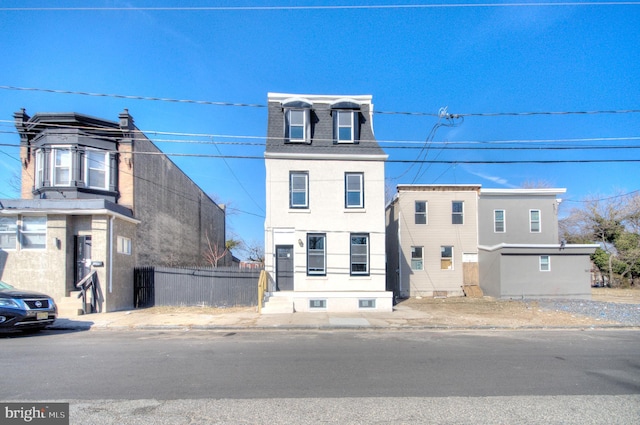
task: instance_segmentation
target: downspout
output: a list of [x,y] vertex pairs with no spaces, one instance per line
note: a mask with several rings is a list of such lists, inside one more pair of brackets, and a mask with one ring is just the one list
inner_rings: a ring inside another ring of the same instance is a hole
[[115,217],[113,214],[110,218],[109,233],[109,265],[108,288],[108,292],[112,294],[112,286],[113,280],[112,276],[113,264],[113,229]]
[[[397,238],[398,246],[398,269],[397,273],[398,277],[398,297],[403,293],[402,266],[402,244],[401,231],[402,225],[401,221],[402,215],[399,211],[398,216]],[[400,205],[398,201],[398,208]]]

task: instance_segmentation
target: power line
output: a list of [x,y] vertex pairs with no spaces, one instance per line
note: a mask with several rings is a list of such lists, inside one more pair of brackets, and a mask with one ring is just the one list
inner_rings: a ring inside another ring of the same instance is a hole
[[[18,91],[28,91],[58,94],[77,95],[97,97],[108,97],[132,100],[155,101],[177,103],[193,104],[217,106],[238,107],[267,108],[269,105],[262,104],[213,101],[142,96],[100,93],[40,88],[32,88],[0,85],[0,89]],[[475,113],[466,113],[448,114],[449,118],[479,117],[520,116],[531,116],[578,115],[621,114],[640,113],[640,109],[623,109],[621,110],[603,110],[581,111],[540,111],[518,112],[497,112]],[[375,110],[371,113],[385,115],[399,115],[440,117],[439,113],[402,111],[377,111]]]
[[194,12],[211,11],[273,11],[338,10],[364,10],[387,9],[436,9],[459,8],[538,7],[605,6],[638,6],[640,2],[634,1],[615,1],[609,2],[597,1],[593,2],[583,1],[565,2],[502,3],[441,3],[405,4],[391,5],[387,4],[375,5],[324,5],[290,6],[195,6],[191,7],[179,6],[166,6],[144,7],[135,6],[125,7],[2,7],[0,11],[190,11]]

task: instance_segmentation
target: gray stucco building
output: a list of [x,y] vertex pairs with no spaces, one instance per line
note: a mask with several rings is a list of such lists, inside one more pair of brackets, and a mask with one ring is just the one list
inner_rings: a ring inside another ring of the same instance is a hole
[[207,237],[223,251],[225,242],[225,210],[208,196],[137,128],[127,110],[120,114],[116,122],[74,113],[40,113],[30,117],[22,110],[13,115],[19,133],[22,168],[22,199],[0,199],[0,278],[17,287],[45,292],[54,297],[59,305],[79,306],[76,295],[76,283],[89,273],[96,271],[98,295],[98,311],[114,311],[133,307],[133,269],[141,265],[166,266],[194,265],[203,263],[203,254],[208,248]]

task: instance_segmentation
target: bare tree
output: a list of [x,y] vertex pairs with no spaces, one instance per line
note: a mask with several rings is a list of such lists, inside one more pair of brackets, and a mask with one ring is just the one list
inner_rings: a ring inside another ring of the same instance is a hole
[[225,258],[229,250],[226,245],[223,250],[218,244],[212,244],[207,231],[205,235],[207,243],[207,247],[203,255],[204,260],[214,268],[217,268],[220,260]]

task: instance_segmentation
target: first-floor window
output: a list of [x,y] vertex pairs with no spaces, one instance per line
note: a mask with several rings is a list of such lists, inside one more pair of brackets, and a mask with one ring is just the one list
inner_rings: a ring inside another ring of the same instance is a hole
[[117,252],[121,254],[130,255],[131,255],[131,239],[129,238],[124,237],[120,236],[117,236]]
[[326,236],[323,234],[309,234],[307,237],[307,275],[326,275],[326,253],[325,244]]
[[453,247],[451,246],[441,246],[441,269],[444,270],[453,270]]
[[17,241],[17,215],[12,217],[0,217],[0,249],[11,250],[15,250]]
[[21,244],[23,249],[46,249],[47,216],[26,216],[22,218],[22,225],[20,230],[21,236]]
[[550,271],[550,256],[546,255],[544,255],[539,257],[539,270],[542,271]]
[[423,262],[423,247],[422,247],[415,246],[411,247],[411,269],[414,270],[423,270],[424,265]]
[[351,234],[350,267],[351,275],[369,275],[369,234]]

